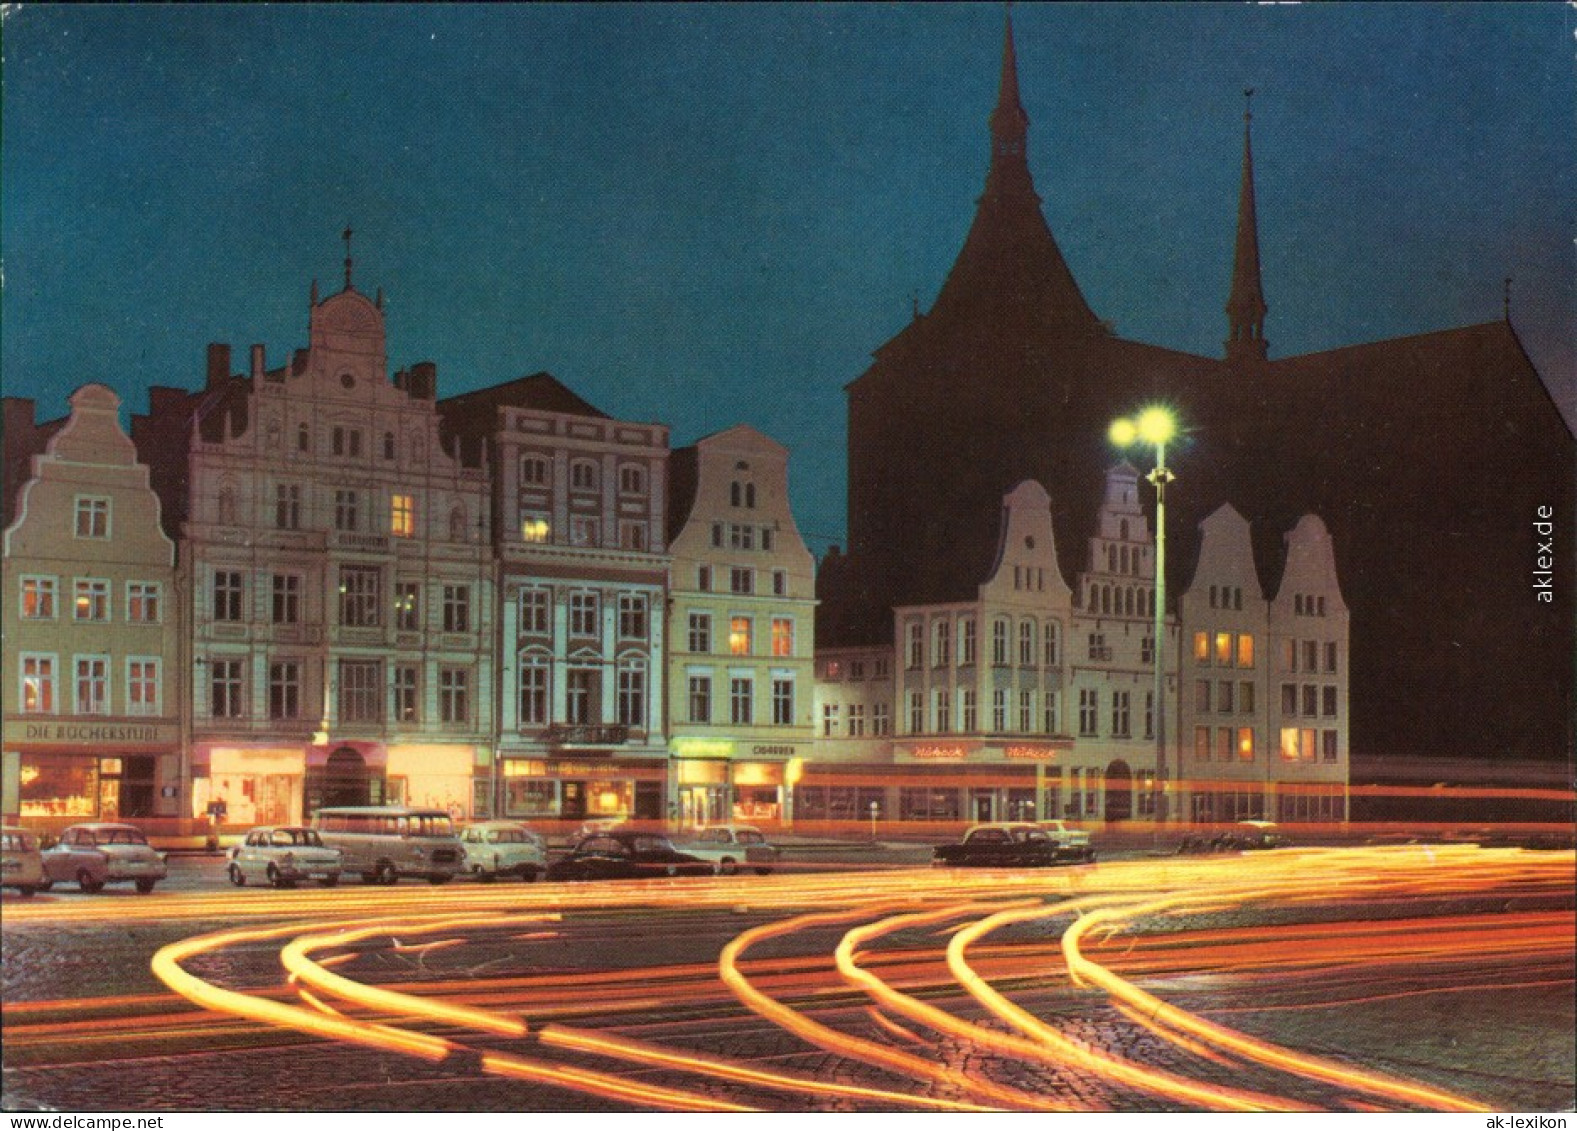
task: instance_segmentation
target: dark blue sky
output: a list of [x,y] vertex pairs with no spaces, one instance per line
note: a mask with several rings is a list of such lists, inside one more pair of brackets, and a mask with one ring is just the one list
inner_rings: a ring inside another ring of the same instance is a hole
[[[342,227],[354,225],[357,287],[386,290],[391,364],[436,360],[442,396],[546,369],[609,414],[671,424],[675,446],[744,421],[789,444],[796,514],[815,551],[844,538],[845,386],[908,317],[913,294],[929,307],[961,243],[983,184],[1003,15],[998,6],[21,6],[6,14],[3,41],[3,392],[37,399],[40,418],[62,415],[71,388],[103,380],[142,412],[150,384],[200,385],[206,342],[266,343],[271,365],[305,342],[308,285],[340,286]],[[1219,357],[1235,218],[1243,86],[1254,86],[1259,219],[1273,357],[1499,318],[1504,276],[1514,276],[1513,322],[1573,420],[1573,210],[1577,186],[1572,10],[1563,3],[1524,4],[1015,6],[1014,18],[1032,167],[1051,227],[1093,308],[1127,337]]]

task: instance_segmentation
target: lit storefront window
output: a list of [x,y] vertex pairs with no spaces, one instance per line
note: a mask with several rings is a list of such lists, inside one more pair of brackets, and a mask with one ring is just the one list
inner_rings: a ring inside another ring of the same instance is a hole
[[20,817],[91,817],[99,814],[99,771],[96,759],[47,755],[24,756],[20,773]]

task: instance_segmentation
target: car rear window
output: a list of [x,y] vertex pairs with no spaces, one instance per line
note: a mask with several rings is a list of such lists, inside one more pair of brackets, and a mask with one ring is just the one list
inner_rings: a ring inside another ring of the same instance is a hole
[[94,836],[94,842],[100,844],[121,844],[144,845],[148,843],[145,836],[138,830],[132,829],[107,829],[95,831]]

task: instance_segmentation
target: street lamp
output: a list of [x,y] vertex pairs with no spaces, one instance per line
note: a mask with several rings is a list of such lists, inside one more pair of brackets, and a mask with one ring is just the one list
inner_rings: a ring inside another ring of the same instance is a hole
[[1167,767],[1164,710],[1165,522],[1165,487],[1174,477],[1165,462],[1166,445],[1177,432],[1176,421],[1170,410],[1160,406],[1152,406],[1143,410],[1134,417],[1116,420],[1110,425],[1109,436],[1114,445],[1124,449],[1138,443],[1155,449],[1155,467],[1147,477],[1156,488],[1156,546],[1153,657],[1155,670],[1152,709],[1156,747],[1156,776],[1152,793],[1154,801],[1154,819],[1158,824],[1167,821]]

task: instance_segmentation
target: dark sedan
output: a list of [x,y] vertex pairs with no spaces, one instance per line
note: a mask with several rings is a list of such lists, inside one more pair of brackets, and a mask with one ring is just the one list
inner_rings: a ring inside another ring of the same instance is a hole
[[934,866],[971,867],[1039,867],[1052,865],[1060,859],[1058,844],[1043,830],[1034,824],[1020,822],[979,825],[971,827],[959,843],[935,847],[932,862]]
[[665,836],[637,831],[611,830],[590,835],[579,841],[568,854],[549,865],[545,878],[550,881],[576,881],[610,879],[633,879],[684,876],[708,876],[714,874],[714,865],[710,862],[677,850]]

